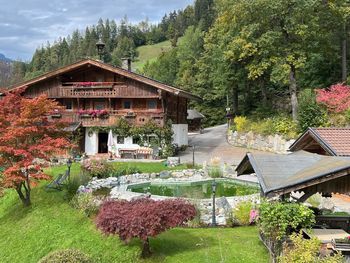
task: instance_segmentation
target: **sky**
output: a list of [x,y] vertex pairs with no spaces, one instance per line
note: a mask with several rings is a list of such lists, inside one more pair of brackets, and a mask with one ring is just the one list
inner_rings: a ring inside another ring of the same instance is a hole
[[159,22],[165,13],[175,10],[185,8],[188,4],[192,4],[194,0],[91,0],[0,0],[0,52],[10,59],[19,59],[23,61],[29,61],[34,53],[35,49],[48,41],[52,42],[60,37],[64,37],[70,34],[76,29],[84,30],[87,26],[96,24],[99,18],[107,19],[119,21],[126,15],[130,22],[138,22],[147,18],[152,22]]

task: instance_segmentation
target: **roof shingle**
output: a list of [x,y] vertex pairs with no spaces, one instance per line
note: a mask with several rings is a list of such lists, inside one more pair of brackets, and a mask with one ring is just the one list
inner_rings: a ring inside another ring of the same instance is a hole
[[350,128],[313,128],[313,129],[322,140],[335,152],[337,156],[350,156]]

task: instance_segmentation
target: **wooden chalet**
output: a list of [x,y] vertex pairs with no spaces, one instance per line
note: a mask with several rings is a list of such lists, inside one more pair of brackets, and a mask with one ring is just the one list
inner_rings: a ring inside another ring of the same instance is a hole
[[[199,98],[187,92],[121,68],[112,66],[97,60],[86,59],[50,72],[10,88],[10,90],[25,89],[23,96],[33,98],[42,94],[46,94],[48,98],[56,100],[65,107],[64,111],[51,118],[60,118],[71,123],[70,131],[81,127],[83,135],[81,146],[81,150],[90,156],[99,153],[106,153],[110,150],[107,144],[108,139],[108,132],[95,132],[89,127],[111,127],[121,118],[126,119],[131,125],[140,126],[152,120],[160,126],[164,126],[171,119],[174,133],[174,142],[180,146],[188,144],[187,105],[189,100]],[[116,149],[136,149],[140,147],[134,139],[114,135],[113,139]]]
[[315,153],[323,155],[336,156],[350,156],[350,128],[309,128],[290,146],[289,150],[293,152],[303,150],[308,152]]

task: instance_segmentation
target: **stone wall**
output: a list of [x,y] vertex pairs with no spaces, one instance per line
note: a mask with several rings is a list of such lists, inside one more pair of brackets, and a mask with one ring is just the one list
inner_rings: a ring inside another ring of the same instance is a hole
[[296,140],[288,140],[284,139],[281,135],[275,135],[263,136],[259,134],[254,134],[253,132],[243,133],[239,133],[236,131],[232,131],[234,132],[229,132],[228,139],[229,143],[235,146],[242,147],[264,151],[272,152],[277,153],[287,153],[290,146]]

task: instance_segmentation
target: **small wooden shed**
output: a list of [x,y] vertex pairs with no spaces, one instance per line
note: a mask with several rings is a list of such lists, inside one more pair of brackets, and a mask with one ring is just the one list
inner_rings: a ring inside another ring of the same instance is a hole
[[187,111],[187,115],[188,129],[190,132],[194,132],[199,131],[202,129],[202,120],[206,117],[195,109],[190,109],[188,110]]

